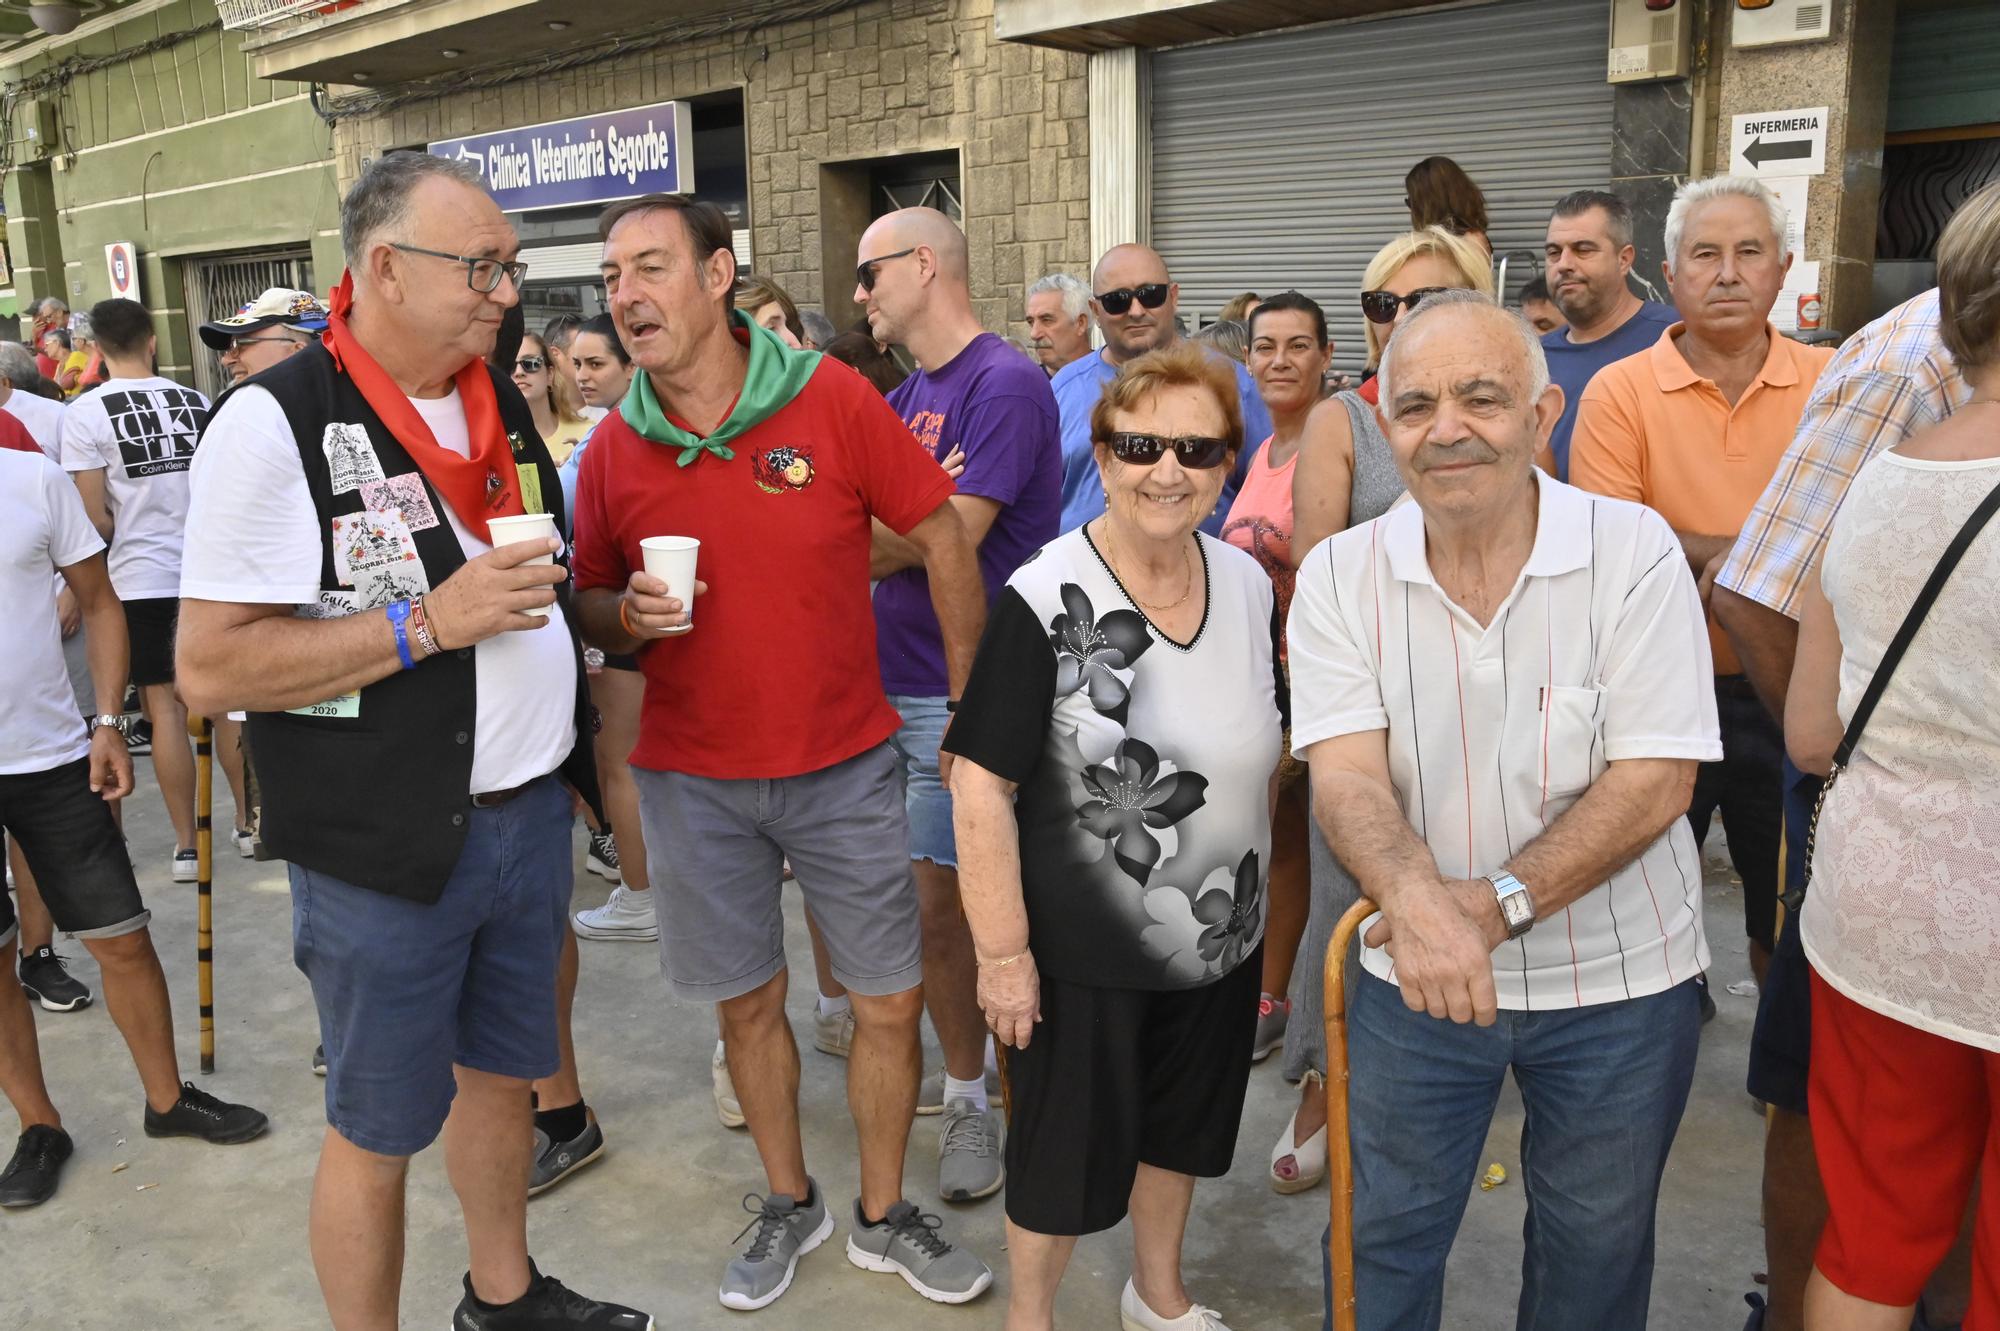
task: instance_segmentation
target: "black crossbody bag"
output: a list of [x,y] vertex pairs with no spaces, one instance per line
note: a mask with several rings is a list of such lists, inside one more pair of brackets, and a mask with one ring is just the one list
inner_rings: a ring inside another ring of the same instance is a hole
[[1957,565],[1986,524],[2000,509],[2000,486],[1994,487],[1971,514],[1942,555],[1885,652],[1860,701],[1835,752],[1829,773],[1822,783],[1809,826],[1806,842],[1805,885],[1783,899],[1788,910],[1797,911],[1810,881],[1818,826],[1828,793],[1849,764],[1863,729],[1879,702],[1895,670]]

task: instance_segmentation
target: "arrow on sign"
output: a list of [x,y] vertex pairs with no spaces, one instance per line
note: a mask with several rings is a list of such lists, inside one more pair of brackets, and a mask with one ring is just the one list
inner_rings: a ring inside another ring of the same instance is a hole
[[1758,137],[1753,139],[1742,151],[1743,157],[1754,169],[1767,161],[1810,158],[1812,150],[1812,141],[1808,139],[1782,140],[1767,142]]

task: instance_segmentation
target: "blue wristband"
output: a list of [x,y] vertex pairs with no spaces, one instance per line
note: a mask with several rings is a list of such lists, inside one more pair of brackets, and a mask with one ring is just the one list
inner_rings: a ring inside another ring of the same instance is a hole
[[406,599],[389,602],[384,608],[395,635],[396,646],[403,670],[413,669],[415,664],[411,651],[408,633],[408,621],[412,603]]

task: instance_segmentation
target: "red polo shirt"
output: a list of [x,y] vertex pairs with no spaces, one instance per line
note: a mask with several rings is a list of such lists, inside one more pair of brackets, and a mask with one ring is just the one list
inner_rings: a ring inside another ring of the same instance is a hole
[[629,761],[642,768],[724,779],[775,778],[822,770],[888,739],[900,722],[881,690],[869,581],[871,517],[904,534],[949,498],[955,487],[878,393],[848,366],[824,358],[796,398],[729,444],[732,461],[707,453],[681,468],[678,448],[642,439],[615,410],[596,426],[578,473],[572,571],[577,589],[622,588],[642,564],[641,539],[674,534],[700,540],[696,574],[709,588],[694,604],[692,632],[648,643],[638,653],[646,687],[639,739]]

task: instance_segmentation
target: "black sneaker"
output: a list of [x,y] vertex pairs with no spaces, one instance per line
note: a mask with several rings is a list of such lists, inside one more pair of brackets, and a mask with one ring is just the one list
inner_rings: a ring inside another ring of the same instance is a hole
[[0,1174],[0,1207],[21,1208],[38,1205],[49,1199],[57,1189],[62,1168],[73,1152],[73,1142],[67,1133],[59,1128],[38,1124],[20,1134],[14,1154]]
[[142,718],[133,718],[124,733],[129,752],[135,755],[143,755],[150,754],[152,745],[152,728],[150,723]]
[[626,1307],[594,1301],[566,1288],[561,1282],[541,1274],[530,1259],[530,1286],[522,1297],[506,1305],[485,1305],[475,1299],[468,1274],[463,1279],[465,1293],[452,1318],[453,1331],[652,1331],[655,1322],[649,1315]]
[[53,1012],[73,1011],[90,1004],[93,999],[92,991],[68,973],[65,960],[48,945],[21,956],[18,966],[18,974],[22,987],[46,1010]]
[[533,1197],[555,1186],[576,1171],[600,1158],[604,1154],[605,1144],[601,1128],[596,1121],[588,1121],[583,1132],[574,1139],[557,1143],[539,1127],[534,1130],[535,1154],[528,1195]]
[[586,857],[585,866],[588,871],[615,883],[622,881],[622,868],[614,835],[607,831],[590,832],[588,839],[589,845]]
[[160,1113],[147,1106],[144,1115],[144,1130],[148,1136],[157,1138],[187,1136],[198,1137],[213,1144],[225,1145],[246,1142],[263,1134],[268,1127],[268,1119],[263,1113],[247,1106],[226,1103],[184,1081],[180,1098],[168,1112]]

